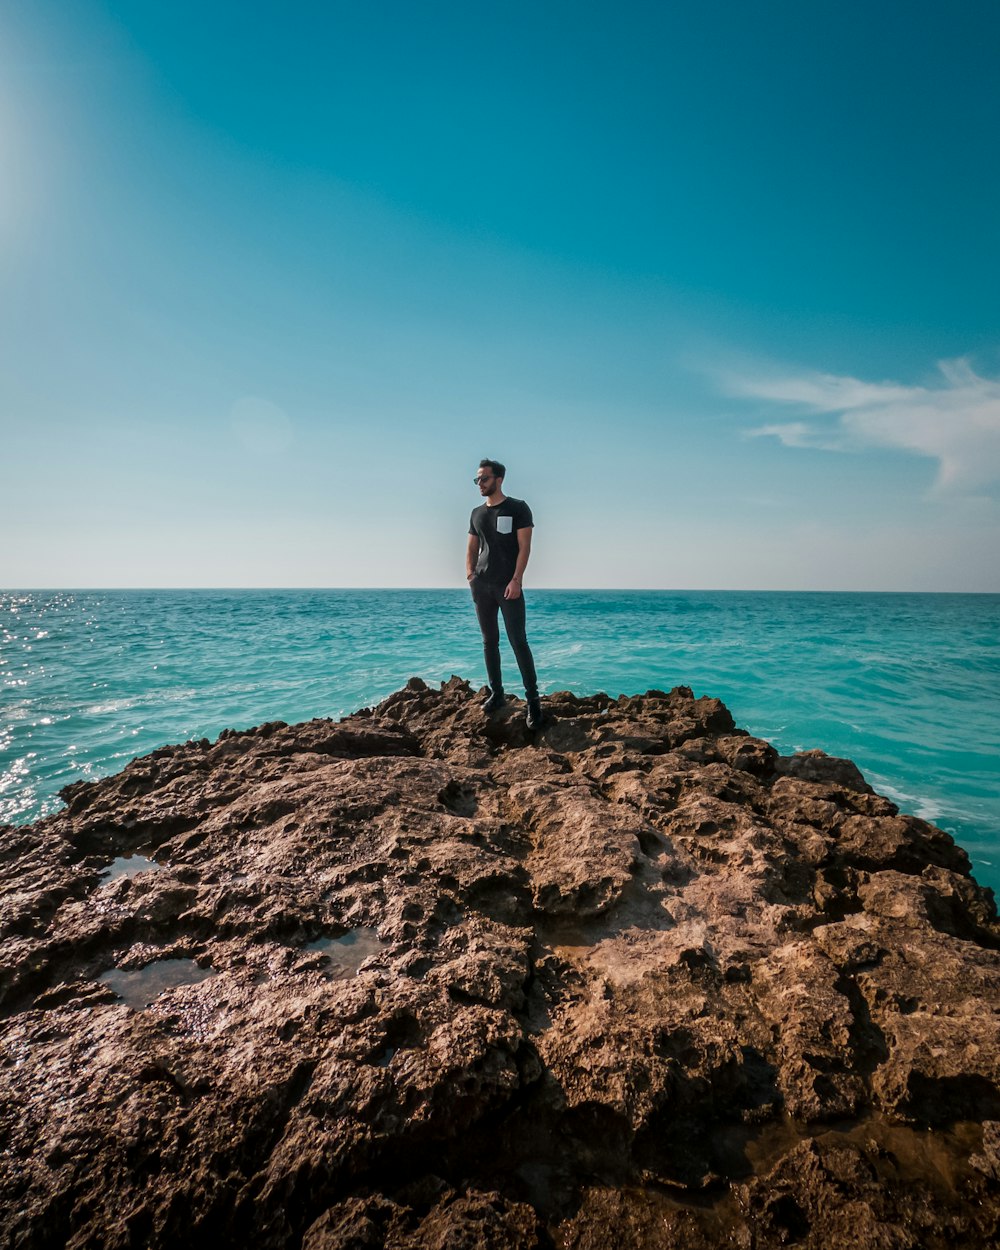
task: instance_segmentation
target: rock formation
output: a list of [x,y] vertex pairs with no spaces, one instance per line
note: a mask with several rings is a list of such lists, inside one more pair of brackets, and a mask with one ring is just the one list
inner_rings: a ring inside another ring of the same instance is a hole
[[247,1247],[329,1250],[686,1248],[980,1248],[1000,1245],[1000,934],[991,892],[978,887],[952,838],[875,794],[852,763],[813,752],[787,757],[735,727],[724,705],[683,688],[628,698],[551,696],[548,726],[530,738],[516,705],[487,722],[469,685],[455,678],[433,691],[417,678],[378,707],[337,722],[275,723],[152,752],[110,779],[68,787],[65,809],[31,827],[2,827],[0,1241],[14,1248]]

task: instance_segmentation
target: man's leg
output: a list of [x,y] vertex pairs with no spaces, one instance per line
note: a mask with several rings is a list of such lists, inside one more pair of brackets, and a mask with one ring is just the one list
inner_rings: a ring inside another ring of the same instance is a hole
[[500,601],[493,587],[480,583],[475,578],[472,584],[472,595],[483,640],[484,656],[488,681],[492,694],[502,694],[503,688],[499,644],[498,614]]
[[526,700],[530,703],[538,701],[538,686],[533,657],[527,642],[525,622],[526,614],[523,594],[514,600],[502,600],[501,604],[507,636],[514,653],[524,685]]

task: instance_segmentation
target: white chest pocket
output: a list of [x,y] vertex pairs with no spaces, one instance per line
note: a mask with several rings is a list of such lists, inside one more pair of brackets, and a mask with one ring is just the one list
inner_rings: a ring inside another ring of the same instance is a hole
[[512,522],[513,518],[510,516],[498,516],[496,520],[497,534],[508,534],[512,533]]

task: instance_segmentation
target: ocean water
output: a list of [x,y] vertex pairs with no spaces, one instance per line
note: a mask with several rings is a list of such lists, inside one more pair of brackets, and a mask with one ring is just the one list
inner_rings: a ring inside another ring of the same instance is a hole
[[[1000,891],[1000,595],[533,590],[527,593],[528,629],[543,691],[634,693],[681,684],[724,700],[739,724],[786,752],[813,747],[854,759],[876,789],[951,832],[968,851],[978,880]],[[60,807],[59,788],[74,780],[104,776],[158,746],[278,719],[293,722],[318,716],[338,717],[379,701],[415,674],[433,683],[457,673],[480,686],[485,680],[478,630],[467,590],[50,591],[0,592],[0,822],[27,823]],[[520,693],[513,657],[503,643],[507,690]]]

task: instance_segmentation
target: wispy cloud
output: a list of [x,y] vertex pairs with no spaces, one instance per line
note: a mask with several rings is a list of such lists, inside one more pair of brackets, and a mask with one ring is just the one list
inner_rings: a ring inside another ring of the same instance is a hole
[[934,386],[905,386],[891,382],[872,383],[851,377],[810,373],[761,376],[729,375],[724,386],[731,394],[796,406],[801,411],[794,420],[764,424],[750,432],[755,435],[776,437],[789,447],[847,451],[871,447],[894,448],[937,459],[939,467],[936,483],[938,490],[970,493],[1000,483],[1000,381],[978,375],[966,359],[939,362],[940,382]]

